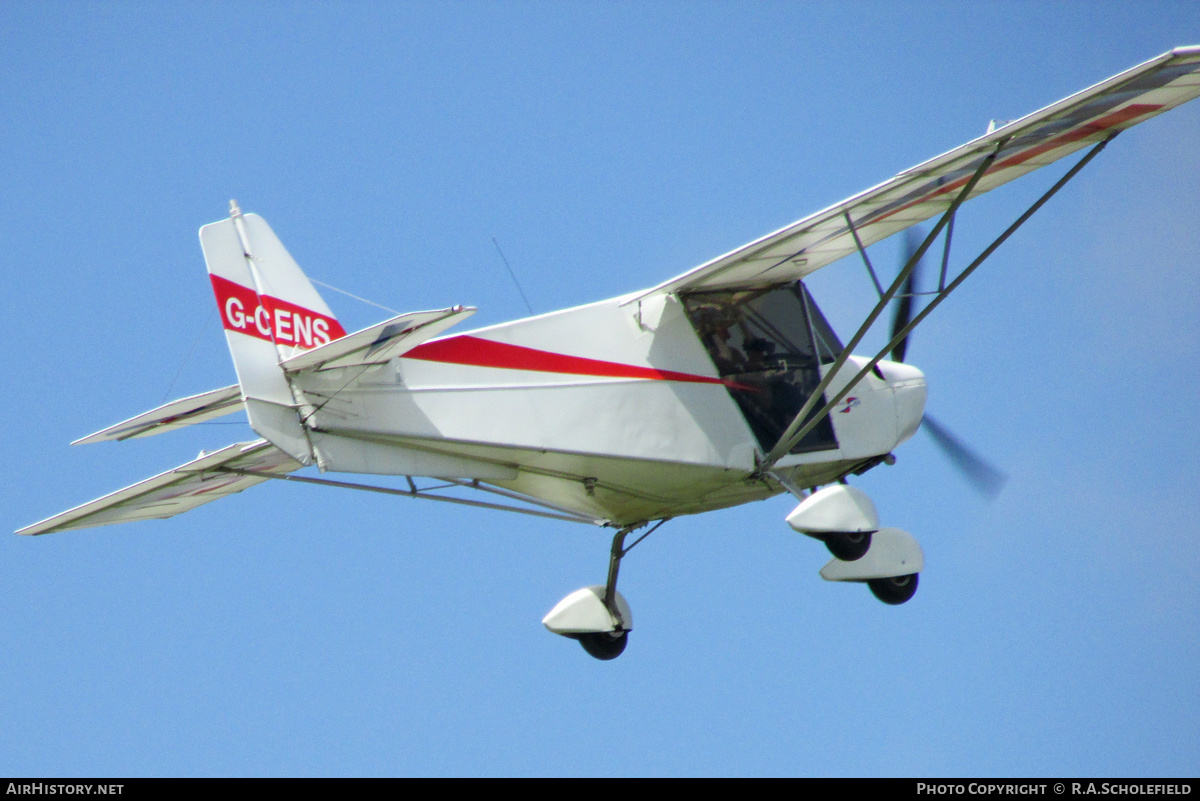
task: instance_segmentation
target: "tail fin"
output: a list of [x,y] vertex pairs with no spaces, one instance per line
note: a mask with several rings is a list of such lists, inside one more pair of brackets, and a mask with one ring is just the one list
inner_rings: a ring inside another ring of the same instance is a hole
[[251,425],[256,432],[303,464],[311,464],[315,457],[300,417],[302,400],[295,394],[279,362],[344,336],[345,331],[266,222],[255,214],[243,215],[232,200],[230,218],[201,227],[200,240]]

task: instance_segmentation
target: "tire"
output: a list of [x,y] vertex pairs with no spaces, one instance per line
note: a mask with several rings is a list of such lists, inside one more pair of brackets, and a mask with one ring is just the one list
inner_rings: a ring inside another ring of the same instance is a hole
[[617,636],[607,632],[588,633],[575,635],[586,652],[593,657],[599,660],[606,661],[614,659],[624,651],[627,644],[628,631],[623,631]]
[[843,561],[854,561],[863,557],[869,549],[871,544],[872,532],[845,532],[828,535],[824,540],[827,548],[834,557]]
[[889,605],[899,605],[905,603],[913,597],[917,589],[918,583],[918,573],[901,576],[867,580],[868,586],[877,599]]

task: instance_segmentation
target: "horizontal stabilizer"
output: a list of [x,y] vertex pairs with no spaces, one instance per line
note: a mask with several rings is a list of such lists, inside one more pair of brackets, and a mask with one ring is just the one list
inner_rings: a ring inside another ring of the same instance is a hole
[[19,530],[17,534],[33,535],[140,520],[167,518],[270,479],[263,477],[232,473],[228,470],[245,470],[282,475],[300,469],[301,464],[263,439],[254,442],[233,444],[213,453],[205,454],[184,465]]
[[74,445],[150,436],[208,420],[238,411],[243,405],[241,392],[238,384],[173,401],[73,442]]
[[338,339],[285,360],[281,364],[284,371],[291,373],[307,370],[320,370],[385,363],[435,336],[474,313],[476,308],[456,306],[448,309],[402,314],[384,322]]

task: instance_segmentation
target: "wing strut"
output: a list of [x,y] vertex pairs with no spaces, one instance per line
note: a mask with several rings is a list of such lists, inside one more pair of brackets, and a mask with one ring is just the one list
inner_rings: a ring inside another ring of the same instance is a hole
[[[805,424],[805,420],[822,397],[825,390],[878,317],[889,304],[936,238],[994,161],[1007,139],[998,141],[992,151],[980,164],[970,179],[955,197],[947,210],[906,264],[886,291],[882,293],[877,304],[819,383],[774,447],[766,456],[755,472],[760,475],[772,467],[809,431],[828,414],[833,404],[829,404]],[[795,436],[802,429],[804,434]]]
[[[756,471],[760,475],[769,470],[840,403],[847,394],[938,305],[1045,203],[1067,183],[1118,134],[1119,130],[1098,143],[1043,195],[998,237],[948,285],[941,281],[935,298],[905,326],[895,332],[891,340],[831,399],[817,413],[806,419],[835,375],[878,316],[885,304],[891,300],[943,227],[952,222],[957,208],[967,196],[974,183],[981,177],[997,154],[998,148],[983,164],[913,255],[842,353],[826,374],[773,449],[767,455]],[[943,269],[948,256],[948,244],[943,260]]]
[[844,219],[857,247],[879,296],[881,297],[885,294],[882,286],[878,279],[850,215],[849,210],[843,213]]
[[[485,486],[477,480],[469,481],[447,478],[441,479],[446,484],[430,487],[417,487],[411,477],[407,477],[410,489],[408,490],[312,477],[267,473],[235,468],[217,468],[221,472],[266,479],[275,478],[306,483],[432,500],[518,513],[541,517],[600,526],[610,525],[609,521],[590,517],[556,505],[503,489]],[[508,505],[433,494],[438,490],[446,489],[452,487],[459,487],[490,492],[529,504],[544,507],[555,511],[541,511]]]

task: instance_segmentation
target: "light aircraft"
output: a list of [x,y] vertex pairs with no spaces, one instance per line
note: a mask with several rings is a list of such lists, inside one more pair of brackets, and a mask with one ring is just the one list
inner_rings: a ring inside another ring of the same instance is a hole
[[[862,582],[884,603],[900,604],[913,597],[925,560],[914,536],[882,525],[872,500],[846,481],[882,463],[924,423],[986,490],[997,477],[924,414],[927,387],[922,371],[904,361],[908,334],[1029,217],[1121,131],[1200,95],[1200,46],[1175,49],[1016,121],[990,124],[985,135],[654,287],[612,299],[459,334],[444,333],[476,311],[466,306],[407,313],[349,335],[264,220],[231,204],[229,217],[200,228],[200,240],[238,380],[237,384],[174,401],[77,441],[87,443],[149,436],[242,410],[260,439],[202,453],[191,462],[18,531],[30,535],[170,516],[271,479],[333,485],[501,509],[614,529],[607,581],[569,594],[542,621],[550,631],[578,640],[596,658],[613,659],[624,650],[632,623],[630,608],[616,587],[621,558],[666,520],[790,493],[801,501],[786,520],[792,528],[825,543],[834,558],[819,572],[826,580]],[[965,201],[1086,147],[1087,151],[1038,201],[955,276],[947,270],[955,216]],[[880,297],[858,330],[844,345],[825,319],[802,280],[818,268],[859,255]],[[936,217],[929,234],[915,237],[898,275],[885,284],[866,255],[868,245]],[[852,353],[891,303],[896,302],[889,344],[870,357]],[[325,472],[405,476],[406,489],[294,474],[310,464]],[[915,291],[917,265],[940,236],[943,262],[935,291]],[[462,498],[460,489],[491,493],[493,500]],[[912,303],[917,293],[930,299],[918,313]]]

